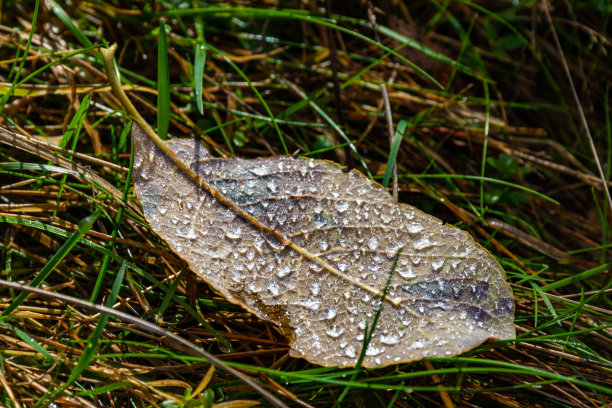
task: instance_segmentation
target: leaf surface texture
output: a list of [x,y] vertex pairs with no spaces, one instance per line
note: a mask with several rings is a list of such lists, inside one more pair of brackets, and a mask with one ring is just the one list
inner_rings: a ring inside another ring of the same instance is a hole
[[291,341],[291,354],[325,366],[354,366],[362,348],[366,325],[372,322],[381,300],[381,294],[390,275],[395,255],[400,254],[379,319],[362,365],[373,367],[437,356],[444,357],[460,354],[490,339],[511,339],[515,337],[513,296],[503,270],[491,255],[466,233],[408,205],[395,203],[385,189],[356,171],[347,172],[332,162],[283,156],[257,159],[214,158],[193,139],[175,139],[166,143],[190,168],[231,201],[262,224],[279,232],[291,242],[323,260],[331,268],[326,268],[279,242],[246,221],[191,181],[135,126],[133,131],[135,154],[134,185],[146,218],[154,230],[190,265],[191,269],[230,301],[277,325]]

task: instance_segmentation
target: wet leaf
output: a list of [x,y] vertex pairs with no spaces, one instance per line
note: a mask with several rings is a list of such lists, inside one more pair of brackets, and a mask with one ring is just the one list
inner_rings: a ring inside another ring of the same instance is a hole
[[[377,325],[362,365],[371,367],[411,361],[426,357],[458,355],[490,339],[510,339],[515,337],[513,322],[513,297],[504,272],[492,256],[466,233],[408,205],[395,203],[385,189],[355,171],[346,172],[332,162],[283,156],[259,159],[213,158],[193,139],[175,139],[166,143],[192,170],[248,214],[304,250],[301,254],[253,226],[192,182],[175,168],[171,161],[135,125],[133,133],[135,153],[134,184],[146,217],[152,227],[190,266],[192,270],[229,300],[276,324],[291,341],[291,354],[321,365],[353,366],[360,354],[366,325],[371,323],[376,312],[396,254],[400,254]],[[304,252],[316,255],[317,261],[306,259]]]

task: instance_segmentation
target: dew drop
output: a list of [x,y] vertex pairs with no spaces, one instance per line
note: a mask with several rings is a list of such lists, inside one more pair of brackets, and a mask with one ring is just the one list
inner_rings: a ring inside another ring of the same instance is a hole
[[318,295],[320,292],[320,286],[319,284],[315,282],[310,287],[310,292],[314,295]]
[[444,259],[438,259],[432,262],[432,266],[434,271],[438,271],[443,265],[444,263]]
[[348,264],[346,262],[342,261],[340,261],[339,263],[338,261],[337,267],[339,271],[344,272],[348,269]]
[[319,247],[321,251],[326,251],[329,247],[329,242],[323,239],[324,240],[319,241]]
[[197,239],[199,235],[198,234],[193,228],[194,227],[191,227],[187,228],[178,228],[176,234],[181,237],[184,238],[188,239],[193,240]]
[[436,243],[427,238],[422,238],[413,243],[413,247],[417,250],[421,250],[432,246]]
[[309,298],[302,301],[298,302],[299,305],[311,310],[317,310],[320,308],[321,304],[321,300],[318,298],[313,296]]
[[326,329],[326,333],[329,337],[336,338],[337,338],[343,334],[345,330],[344,329],[344,328],[336,326],[332,326],[334,327],[328,328]]
[[409,233],[417,233],[421,232],[424,228],[423,226],[417,223],[411,223],[407,225],[406,228]]
[[390,345],[394,345],[399,343],[400,339],[398,336],[391,334],[387,334],[389,335],[382,335],[380,338],[380,342],[384,344]]
[[274,249],[278,251],[279,250],[281,250],[286,246],[282,243],[277,241],[275,238],[271,237],[266,237],[268,244]]
[[330,320],[337,316],[337,309],[334,307],[327,307],[324,313],[324,318],[328,320]]
[[381,347],[380,348],[370,345],[367,349],[365,354],[367,355],[365,356],[376,356],[384,352],[385,350],[385,348]]
[[421,349],[425,347],[425,343],[421,340],[416,340],[407,348],[412,349]]
[[248,289],[249,293],[256,293],[260,290],[259,289],[255,284],[256,283],[252,282],[253,281],[249,282],[247,286],[247,291]]
[[241,282],[245,277],[245,276],[237,271],[234,271],[231,275],[231,279],[236,282]]
[[251,172],[252,173],[258,176],[264,176],[269,173],[269,169],[268,166],[257,166],[250,170]]
[[323,267],[323,266],[316,262],[310,262],[309,265],[309,269],[314,270],[312,271],[318,272],[322,271]]
[[226,233],[225,236],[231,239],[237,239],[241,237],[241,235],[242,231],[240,227],[234,226],[236,227],[230,227]]
[[272,180],[267,183],[267,187],[270,192],[274,193],[278,192],[279,188],[279,187],[278,183],[274,180]]
[[356,356],[356,352],[354,347],[352,346],[348,347],[347,347],[344,352],[345,356],[349,357],[350,358],[355,358]]
[[388,223],[392,221],[393,217],[393,216],[391,213],[387,212],[382,212],[381,214],[381,218],[384,223]]
[[257,251],[261,252],[260,253],[265,251],[265,241],[263,238],[259,237],[255,240],[254,245]]
[[371,251],[375,251],[377,249],[379,245],[379,241],[377,237],[372,237],[368,239],[367,243],[368,247]]
[[276,274],[279,278],[283,278],[288,275],[291,271],[291,269],[289,265],[283,265],[277,270]]
[[335,206],[338,212],[343,212],[349,209],[349,202],[345,201],[338,201]]
[[410,265],[405,268],[407,269],[399,269],[397,272],[400,276],[406,279],[408,279],[416,277],[416,275],[412,267]]
[[269,290],[273,297],[280,295],[281,291],[281,287],[279,283],[275,280],[271,280],[267,285],[267,290]]

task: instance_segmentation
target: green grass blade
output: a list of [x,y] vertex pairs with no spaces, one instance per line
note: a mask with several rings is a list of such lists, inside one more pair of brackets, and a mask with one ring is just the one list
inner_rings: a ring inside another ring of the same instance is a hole
[[194,71],[193,75],[194,85],[194,90],[196,101],[197,109],[202,116],[204,114],[203,105],[203,94],[202,90],[203,84],[203,74],[205,65],[206,55],[206,48],[204,44],[200,42],[195,44],[194,49],[195,58],[194,59]]
[[92,43],[80,29],[75,25],[70,17],[61,6],[57,4],[56,0],[49,0],[49,4],[51,5],[51,10],[58,18],[73,34],[80,43],[85,47],[91,47]]
[[391,147],[383,178],[382,185],[387,188],[393,169],[395,165],[398,151],[408,122],[405,120],[401,120],[398,125],[393,139],[393,143]]
[[204,34],[204,25],[201,18],[197,17],[194,22],[197,34],[197,41],[194,46],[194,58],[193,81],[194,92],[196,101],[196,105],[199,112],[202,116],[204,114],[203,105],[203,94],[202,90],[203,84],[203,75],[205,67],[206,55],[206,50]]
[[[89,95],[85,95],[69,125],[60,142],[59,146],[64,148],[68,142],[72,138],[70,150],[75,151],[78,138],[90,104],[90,99]],[[61,179],[57,196],[58,202],[61,197],[67,178],[67,174],[64,174]],[[72,159],[72,155],[68,155],[68,158]]]
[[514,188],[518,190],[524,191],[546,200],[557,205],[561,205],[558,201],[544,194],[524,186],[517,184],[489,177],[485,177],[468,175],[440,174],[405,174],[398,177],[420,179],[435,178],[464,179],[471,180],[484,181],[498,184]]
[[[98,210],[80,221],[77,229],[50,259],[33,280],[31,281],[30,286],[37,286],[43,282],[55,268],[66,256],[85,234],[87,234],[102,211]],[[26,292],[22,292],[12,302],[1,314],[0,318],[6,318],[25,300],[28,295]]]
[[[530,280],[529,282],[533,288],[537,293],[543,300],[546,306],[550,312],[553,316],[559,326],[561,326],[561,322],[559,321],[559,317],[556,311],[547,295],[538,284]],[[537,300],[536,298],[536,302],[537,304]],[[535,295],[534,298],[535,300]]]
[[158,68],[157,89],[158,93],[157,98],[157,132],[160,138],[166,139],[168,133],[170,117],[170,84],[168,60],[168,46],[165,25],[162,20],[159,27],[158,48]]
[[46,359],[53,362],[57,363],[56,359],[44,348],[35,340],[30,336],[26,333],[17,327],[10,324],[4,321],[0,321],[0,326],[6,327],[12,331],[22,340],[33,348],[38,352]]
[[130,382],[126,381],[112,383],[84,391],[76,392],[75,395],[80,396],[86,397],[90,397],[111,392],[117,389],[121,389],[122,388],[130,385]]
[[39,9],[40,0],[36,0],[34,8],[32,21],[27,43],[26,44],[22,59],[21,60],[19,66],[16,71],[9,90],[0,100],[0,114],[8,100],[12,95],[15,89],[19,86],[21,82],[18,82],[21,73],[28,56],[29,51],[32,43],[32,39],[36,28],[36,23],[38,15]]
[[[484,217],[484,181],[486,166],[486,160],[487,154],[489,133],[490,117],[490,107],[489,86],[487,81],[483,81],[483,86],[485,97],[485,122],[483,135],[482,156],[480,174],[482,178],[480,182],[480,217]],[[484,218],[482,221],[484,222]]]
[[578,282],[582,280],[588,279],[596,275],[604,272],[608,270],[610,264],[605,264],[597,267],[568,277],[551,283],[541,287],[541,291],[547,292]]
[[[90,302],[95,302],[101,288],[109,264],[111,259],[108,255],[105,254],[90,298]],[[134,149],[131,150],[130,163],[128,173],[126,176],[122,198],[122,202],[126,202],[129,194],[132,177],[134,156]],[[117,212],[113,225],[113,229],[111,235],[113,238],[117,236],[125,208],[125,205],[120,205]],[[129,122],[122,132],[121,139],[130,132],[132,126],[132,122]],[[114,248],[114,241],[110,240],[107,245],[108,250]]]
[[[83,123],[86,114],[90,104],[90,99],[89,95],[85,95],[81,102],[79,107],[75,113],[67,128],[67,129],[59,143],[59,147],[65,148],[68,142],[74,137],[71,150],[74,150],[76,146],[76,140]],[[71,158],[70,154],[68,157]]]
[[404,247],[401,247],[395,255],[393,263],[380,299],[380,303],[374,316],[371,326],[369,326],[366,320],[366,324],[364,340],[361,352],[355,365],[355,369],[348,384],[347,384],[342,393],[338,398],[333,407],[338,408],[350,390],[359,373],[359,369],[361,366],[366,355],[368,346],[376,328],[380,315],[385,304],[385,301],[391,281],[396,269],[400,254]]
[[159,320],[162,316],[165,311],[170,304],[170,302],[174,297],[176,290],[178,286],[183,280],[184,275],[187,270],[186,268],[183,268],[179,274],[177,278],[175,278],[171,285],[169,289],[166,293],[160,306],[157,312],[157,319]]

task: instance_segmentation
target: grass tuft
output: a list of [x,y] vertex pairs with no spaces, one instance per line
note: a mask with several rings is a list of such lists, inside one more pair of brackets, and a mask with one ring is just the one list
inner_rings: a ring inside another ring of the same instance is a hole
[[[548,5],[539,2],[420,1],[373,1],[374,25],[363,2],[333,2],[327,16],[317,1],[285,1],[279,9],[259,0],[247,3],[210,1],[204,8],[170,2],[79,2],[28,0],[2,3],[0,70],[0,278],[17,286],[0,290],[0,405],[17,407],[53,404],[60,406],[246,406],[276,404],[244,383],[251,380],[288,406],[343,407],[441,406],[584,407],[612,405],[612,303],[610,206],[603,187],[609,188],[612,141],[608,84],[612,82],[612,40],[608,32],[611,9],[608,1],[587,1]],[[434,359],[370,370],[317,367],[289,356],[287,340],[271,326],[224,299],[194,277],[185,264],[147,225],[130,183],[133,160],[130,138],[131,121],[110,91],[97,46],[118,43],[117,62],[126,91],[142,116],[169,137],[195,136],[217,156],[257,157],[291,153],[357,166],[358,170],[392,189],[392,167],[397,166],[399,199],[469,231],[503,265],[515,294],[517,341],[487,343],[459,357]],[[53,297],[25,294],[16,283],[44,288],[47,295],[65,295],[139,317],[160,333]],[[389,146],[388,123],[397,123],[393,146]],[[589,128],[595,153],[584,134],[582,113]],[[175,334],[189,343],[171,340],[162,333]],[[390,109],[386,109],[381,88],[386,88]],[[207,355],[220,358],[214,371]],[[247,376],[238,381],[232,368]]]

